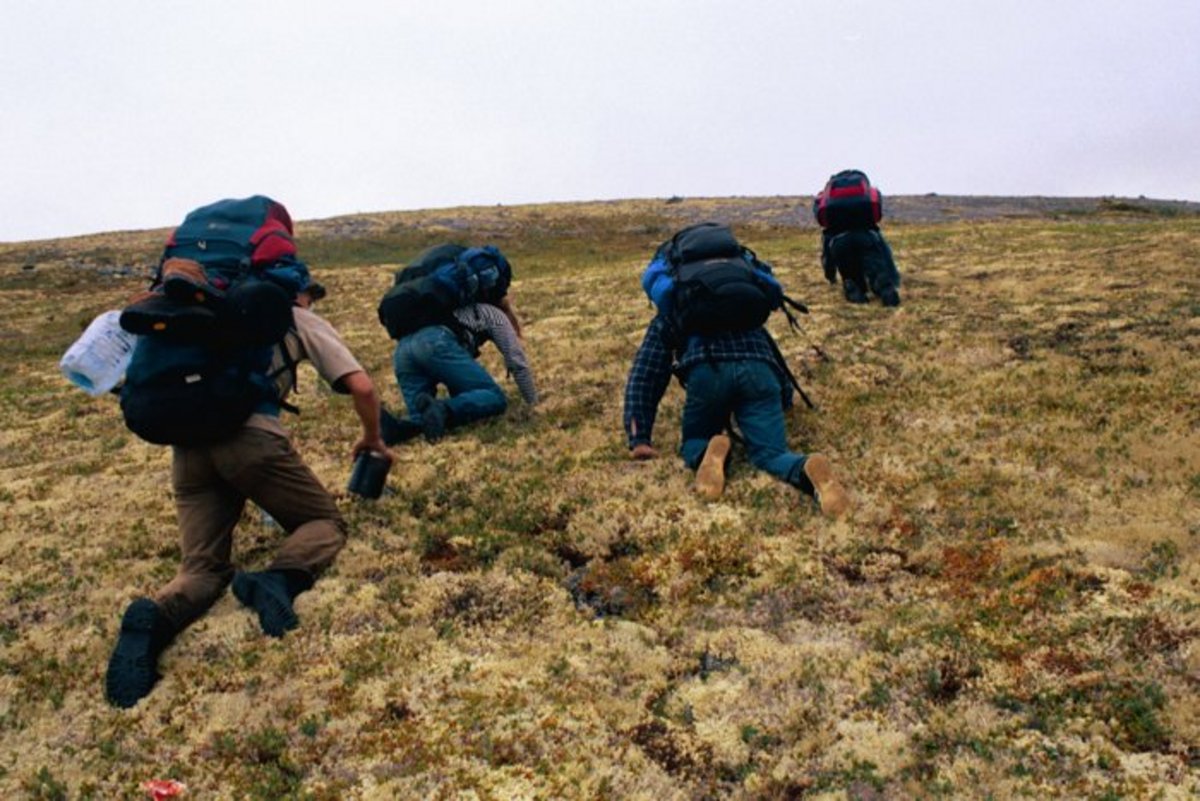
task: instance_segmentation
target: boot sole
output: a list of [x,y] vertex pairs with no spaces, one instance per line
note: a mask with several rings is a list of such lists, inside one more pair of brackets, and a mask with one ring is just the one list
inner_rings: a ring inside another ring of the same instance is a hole
[[828,458],[821,454],[814,454],[807,459],[804,465],[805,473],[813,485],[818,503],[823,514],[832,518],[840,517],[850,508],[850,498],[836,478]]
[[696,491],[703,498],[710,500],[717,500],[723,492],[725,481],[725,463],[732,444],[727,435],[717,435],[712,438],[707,445],[705,453],[697,472],[696,485]]
[[157,660],[152,654],[151,642],[153,629],[159,613],[155,607],[140,604],[129,608],[123,617],[117,643],[111,656],[106,673],[105,684],[106,698],[116,707],[131,708],[151,691],[161,677],[157,670]]

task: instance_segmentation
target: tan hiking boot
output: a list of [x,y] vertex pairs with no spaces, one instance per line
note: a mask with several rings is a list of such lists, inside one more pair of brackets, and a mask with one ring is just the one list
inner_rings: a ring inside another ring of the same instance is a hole
[[835,476],[829,459],[821,453],[808,455],[803,467],[805,474],[814,487],[814,494],[823,514],[832,518],[840,517],[849,510],[851,503],[849,497]]
[[722,494],[725,482],[725,465],[731,446],[730,438],[723,434],[718,434],[710,439],[703,458],[697,472],[696,483],[696,491],[703,498],[710,501],[718,499]]

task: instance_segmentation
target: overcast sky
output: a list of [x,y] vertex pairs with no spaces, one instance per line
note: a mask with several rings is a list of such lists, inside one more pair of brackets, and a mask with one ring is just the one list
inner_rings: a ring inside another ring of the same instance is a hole
[[392,0],[0,0],[0,242],[173,225],[191,208],[223,197],[268,194],[287,204],[296,219],[426,207],[641,197],[812,194],[838,168],[862,167],[886,194],[1108,195],[1200,200],[1200,3],[1195,0],[714,0]]

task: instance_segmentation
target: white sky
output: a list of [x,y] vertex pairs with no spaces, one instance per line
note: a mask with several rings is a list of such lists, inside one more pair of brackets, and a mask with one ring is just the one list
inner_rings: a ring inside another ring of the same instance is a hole
[[838,168],[861,167],[886,194],[1111,195],[1200,200],[1200,0],[776,0],[336,0],[0,0],[0,242],[174,225],[193,207],[224,197],[269,193],[301,220],[358,212],[466,205],[638,197],[812,194]]

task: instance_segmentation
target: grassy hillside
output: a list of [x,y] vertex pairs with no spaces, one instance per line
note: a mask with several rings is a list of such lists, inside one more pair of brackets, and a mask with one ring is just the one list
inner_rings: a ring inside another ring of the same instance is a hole
[[[112,398],[91,399],[60,378],[56,360],[91,318],[139,288],[166,232],[134,232],[0,247],[0,589],[0,798],[141,798],[140,782],[170,776],[188,783],[188,798],[543,798],[618,799],[1195,798],[1200,788],[1200,216],[1120,202],[1070,212],[886,225],[905,281],[901,309],[850,306],[819,275],[816,232],[768,201],[745,199],[531,206],[363,216],[302,224],[301,250],[331,294],[317,308],[339,328],[395,407],[389,343],[373,312],[394,268],[424,245],[450,238],[500,244],[516,265],[514,294],[545,403],[529,411],[506,381],[512,404],[506,418],[398,449],[386,497],[370,504],[344,496],[356,417],[305,368],[293,432],[303,457],[340,496],[353,536],[331,572],[298,601],[301,629],[276,642],[228,594],[164,655],[164,681],[133,711],[115,711],[102,702],[102,675],[124,605],[171,577],[179,560],[166,452],[128,434]],[[625,374],[652,312],[636,280],[653,247],[681,223],[708,218],[737,220],[739,233],[812,308],[800,337],[771,322],[782,348],[821,410],[796,410],[789,423],[793,446],[830,455],[858,501],[852,517],[830,523],[786,486],[750,468],[738,449],[725,498],[709,505],[694,497],[676,450],[682,390],[668,390],[655,435],[661,458],[640,464],[627,459],[620,423]],[[249,508],[237,538],[236,561],[253,569],[265,565],[280,535]],[[502,376],[494,348],[483,361]]]

